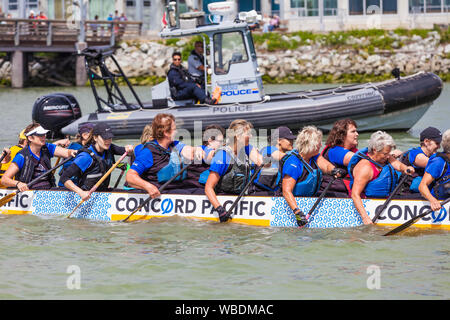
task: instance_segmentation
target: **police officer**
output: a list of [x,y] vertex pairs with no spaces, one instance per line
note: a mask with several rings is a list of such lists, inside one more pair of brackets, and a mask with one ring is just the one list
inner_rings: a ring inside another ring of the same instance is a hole
[[190,99],[195,98],[201,103],[212,104],[216,103],[216,99],[211,99],[206,96],[205,92],[200,85],[196,84],[191,78],[188,72],[182,65],[181,57],[181,53],[175,52],[172,56],[173,61],[168,72],[168,79],[172,96],[176,100]]
[[200,41],[196,41],[194,45],[194,50],[192,50],[190,55],[188,58],[188,71],[193,80],[198,84],[204,89],[205,81],[205,77],[204,71],[205,73],[204,57],[203,53],[204,53],[203,43]]

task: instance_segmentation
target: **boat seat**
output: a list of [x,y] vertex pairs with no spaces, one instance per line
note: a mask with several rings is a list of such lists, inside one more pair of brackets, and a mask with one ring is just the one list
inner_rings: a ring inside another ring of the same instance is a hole
[[196,103],[195,99],[189,99],[177,100],[173,99],[172,92],[171,92],[168,80],[166,80],[155,86],[152,89],[152,96],[153,108],[176,107],[181,106],[192,105]]

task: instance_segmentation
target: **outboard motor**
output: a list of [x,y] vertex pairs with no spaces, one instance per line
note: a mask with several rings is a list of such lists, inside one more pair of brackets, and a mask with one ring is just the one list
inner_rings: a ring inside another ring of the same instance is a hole
[[82,116],[81,110],[78,102],[73,95],[66,93],[51,93],[53,94],[44,95],[38,98],[34,104],[32,112],[32,119],[42,125],[45,129],[50,130],[47,136],[48,139],[64,138],[60,131],[61,129]]

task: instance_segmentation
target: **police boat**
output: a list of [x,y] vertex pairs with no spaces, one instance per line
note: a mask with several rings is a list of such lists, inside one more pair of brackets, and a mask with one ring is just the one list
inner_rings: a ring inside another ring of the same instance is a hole
[[[198,104],[195,100],[174,100],[167,80],[152,87],[151,101],[145,102],[140,99],[114,57],[112,49],[88,48],[79,53],[85,56],[86,69],[97,107],[96,112],[82,116],[81,108],[73,95],[60,93],[41,96],[34,104],[32,117],[52,133],[53,137],[64,135],[76,135],[79,124],[105,122],[112,128],[115,137],[136,138],[140,136],[145,125],[149,124],[157,113],[172,113],[177,120],[178,127],[193,132],[213,123],[226,127],[235,119],[242,118],[252,123],[255,128],[270,129],[282,125],[295,129],[312,124],[325,131],[330,129],[335,121],[349,116],[357,122],[359,131],[384,130],[408,130],[421,118],[442,91],[443,83],[439,76],[429,72],[423,72],[400,78],[398,70],[395,78],[382,82],[339,86],[325,89],[265,94],[263,86],[262,75],[259,71],[256,53],[249,25],[253,23],[257,17],[255,12],[235,14],[236,10],[234,2],[218,2],[209,4],[210,13],[223,18],[219,23],[204,24],[204,14],[200,12],[176,13],[176,7],[172,2],[167,8],[168,23],[159,34],[163,39],[202,36],[205,49],[208,42],[209,55],[203,64],[209,66],[204,74],[205,92],[210,93],[219,87],[222,93],[217,105]],[[112,72],[107,68],[106,59],[111,59],[119,71]],[[135,102],[128,102],[122,90],[130,90]],[[96,86],[100,81],[104,86],[106,96],[102,96]],[[126,87],[117,85],[120,77],[126,83]]]

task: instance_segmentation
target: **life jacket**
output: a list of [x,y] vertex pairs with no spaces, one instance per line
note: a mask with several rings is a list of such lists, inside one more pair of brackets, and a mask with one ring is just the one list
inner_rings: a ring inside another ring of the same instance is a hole
[[[3,175],[9,167],[16,154],[23,149],[23,147],[18,145],[17,145],[10,147],[10,154],[11,160],[7,163],[5,163],[1,164],[0,173],[0,180],[3,176]],[[0,184],[0,188],[4,188],[6,187]]]
[[[313,158],[310,159],[311,165],[306,162],[296,150],[292,150],[287,152],[285,156],[280,160],[280,171],[282,176],[282,172],[285,162],[292,156],[297,157],[302,164],[303,168],[301,176],[297,180],[292,192],[294,196],[314,196],[318,191],[322,181],[322,172]],[[281,184],[281,178],[280,180],[280,186]]]
[[[331,192],[336,192],[345,193],[349,195],[351,194],[350,183],[350,178],[348,172],[346,176],[340,179],[336,179],[333,183],[328,190]],[[329,156],[329,152],[332,147],[328,145],[326,145],[321,154],[324,158],[334,165],[337,168],[343,169],[347,171],[347,166],[330,161]],[[324,174],[322,183],[319,191],[323,191],[333,179],[332,175]],[[358,149],[352,148],[350,151],[354,153],[358,152]]]
[[[257,186],[263,189],[270,191],[276,191],[279,187],[281,178],[281,174],[279,168],[279,162],[271,159],[269,163],[263,166],[255,178],[253,183]],[[268,151],[266,156],[271,158],[272,153],[271,152],[271,147],[269,146],[264,148]],[[265,152],[260,152],[263,153]]]
[[[26,183],[30,182],[47,171],[52,168],[51,163],[51,155],[46,145],[41,148],[39,160],[35,158],[31,152],[29,147],[24,148],[17,153],[21,154],[24,158],[24,162],[23,166],[16,175],[16,180]],[[53,175],[49,174],[41,180],[30,186],[34,189],[55,187],[55,179]]]
[[419,193],[419,189],[418,188],[425,172],[425,168],[419,167],[410,162],[409,157],[410,153],[415,153],[416,155],[420,154],[424,154],[420,146],[415,148],[412,148],[403,153],[399,161],[408,166],[412,166],[415,170],[416,171],[412,174],[407,176],[406,180],[404,182],[406,186],[409,186],[409,191],[417,193]]
[[[169,149],[166,149],[161,146],[155,141],[152,141],[145,143],[143,148],[147,148],[151,151],[153,158],[153,164],[151,168],[144,172],[142,178],[148,181],[153,184],[159,188],[163,184],[169,180],[179,172],[185,166],[179,153],[177,149],[175,149],[173,145],[169,146]],[[186,171],[174,180],[178,182],[186,178]]]
[[449,197],[450,197],[450,160],[446,154],[444,153],[438,152],[440,153],[436,153],[436,156],[441,158],[445,161],[444,168],[443,168],[441,176],[436,179],[430,187],[432,195],[439,198],[440,199],[445,199]]
[[[112,166],[114,163],[114,155],[110,149],[106,150],[102,156],[98,155],[93,149],[96,147],[92,146],[90,148],[84,148],[80,149],[79,154],[85,152],[89,154],[93,160],[91,164],[83,173],[79,180],[78,185],[81,189],[86,190],[90,190],[101,178]],[[112,176],[108,176],[105,180],[97,189],[98,191],[102,191],[106,190],[109,186],[110,178]]]
[[[75,158],[73,158],[64,163],[61,169],[58,174],[61,177],[66,169],[72,164]],[[67,148],[67,149],[76,150],[81,150],[83,147],[83,145],[77,142],[72,142]],[[77,185],[78,185],[78,183],[77,179],[73,178],[72,177],[72,181]],[[64,187],[64,185],[60,182],[58,182],[58,186],[60,187]]]
[[401,173],[394,169],[391,164],[382,165],[373,160],[367,155],[368,151],[368,148],[364,148],[355,153],[351,159],[348,166],[348,171],[350,178],[350,187],[352,187],[354,182],[353,171],[354,168],[360,160],[365,159],[369,161],[377,167],[381,169],[379,175],[374,179],[368,182],[364,191],[365,195],[369,197],[388,197],[389,195],[395,188],[398,183]]
[[222,150],[227,153],[230,158],[230,163],[226,172],[219,180],[215,188],[216,193],[239,194],[243,189],[249,180],[250,176],[250,163],[249,158],[245,152],[245,148],[241,148],[241,149],[236,157],[230,147],[226,146],[217,150]]

